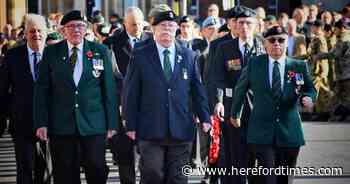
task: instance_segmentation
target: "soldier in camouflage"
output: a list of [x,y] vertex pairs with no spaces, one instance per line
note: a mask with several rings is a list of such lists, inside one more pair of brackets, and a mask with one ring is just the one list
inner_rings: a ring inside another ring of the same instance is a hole
[[[318,94],[315,106],[315,110],[316,114],[313,118],[313,120],[322,121],[327,121],[329,117],[330,101],[333,92],[331,91],[328,79],[329,71],[329,64],[327,59],[319,59],[321,60],[309,62],[309,66],[312,79]],[[319,53],[327,53],[328,51],[327,41],[323,30],[324,24],[319,20],[317,20],[311,24],[311,31],[314,36],[311,39],[308,50],[309,55],[311,56],[315,55]]]
[[320,53],[314,56],[313,59],[314,61],[322,59],[326,59],[333,60],[335,63],[336,82],[335,89],[335,106],[333,109],[333,115],[330,120],[333,121],[350,121],[350,117],[348,116],[350,113],[350,27],[349,23],[348,23],[343,20],[339,20],[339,21],[335,23],[335,33],[337,36],[337,42],[334,48],[327,53]]

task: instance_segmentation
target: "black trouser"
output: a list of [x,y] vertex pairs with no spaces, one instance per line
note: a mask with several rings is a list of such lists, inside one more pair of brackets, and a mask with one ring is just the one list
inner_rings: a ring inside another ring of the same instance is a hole
[[191,142],[178,143],[170,144],[160,144],[159,142],[147,141],[141,141],[141,139],[138,143],[140,151],[141,158],[140,162],[141,166],[141,178],[142,184],[188,184],[188,178],[182,172],[181,168],[185,165],[189,163],[191,144]]
[[[253,144],[253,146],[257,154],[259,154],[259,157],[257,157],[258,161],[258,166],[262,166],[264,168],[277,168],[282,166],[285,168],[290,167],[288,168],[292,168],[296,167],[297,159],[299,152],[300,148],[298,147],[293,148],[279,147],[272,145],[263,145]],[[271,175],[265,176],[259,176],[258,181],[255,183],[260,184],[292,184],[294,176],[289,175],[280,175],[276,176],[273,172]]]
[[119,131],[116,135],[112,137],[111,142],[110,140],[111,151],[113,155],[113,159],[118,163],[119,170],[120,182],[122,184],[135,184],[136,182],[135,162],[134,149],[134,141],[129,138],[126,134],[125,132],[125,128],[121,125],[119,129]]
[[[16,161],[16,168],[17,174],[16,178],[17,184],[44,184],[44,174],[46,166],[46,163],[44,159],[38,155],[35,145],[36,143],[34,136],[27,136],[17,135],[15,134],[13,138],[14,138],[15,149]],[[34,179],[33,176],[33,170],[34,172]]]
[[5,113],[0,113],[0,137],[2,137],[2,136],[5,132],[7,125],[7,117]]
[[[221,123],[223,123],[222,130],[224,141],[225,169],[229,170],[233,167],[238,168],[239,166],[239,157],[240,153],[239,149],[240,143],[240,137],[239,130],[238,128],[234,128],[228,120],[224,120],[226,121]],[[240,180],[238,175],[228,175],[224,176],[224,183],[227,184],[239,183],[239,179]]]
[[95,135],[93,136],[50,136],[50,147],[52,156],[54,184],[80,184],[80,165],[82,160],[85,173],[87,184],[105,184],[107,179],[106,174],[105,147],[105,135]]

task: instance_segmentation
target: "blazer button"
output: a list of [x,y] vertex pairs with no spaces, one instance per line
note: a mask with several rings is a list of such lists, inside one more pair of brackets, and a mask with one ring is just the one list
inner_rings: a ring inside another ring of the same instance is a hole
[[278,118],[277,117],[276,122],[279,122],[281,120]]
[[280,109],[278,105],[276,108],[278,111]]
[[169,87],[168,92],[171,92],[171,88],[170,89]]
[[79,106],[79,104],[75,104],[75,108],[78,108]]
[[167,105],[166,103],[166,107],[169,107],[168,103]]
[[78,95],[78,91],[75,91],[75,95]]

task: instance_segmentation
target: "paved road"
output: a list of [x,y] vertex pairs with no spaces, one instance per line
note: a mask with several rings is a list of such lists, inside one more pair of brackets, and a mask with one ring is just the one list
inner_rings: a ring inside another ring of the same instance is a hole
[[[305,176],[297,177],[295,184],[349,184],[350,182],[350,123],[337,123],[315,122],[304,122],[305,137],[308,144],[302,148],[299,159],[298,164],[301,167],[312,167],[316,168],[327,167],[342,167],[343,171],[343,176],[330,176],[326,177],[316,176]],[[15,162],[13,145],[9,136],[0,139],[0,184],[15,184]],[[111,167],[111,172],[109,176],[109,183],[119,183],[118,168],[112,164],[111,155],[108,150],[106,156],[108,165]],[[200,179],[199,177],[190,177],[190,183],[199,183]],[[83,173],[81,178],[84,178]]]

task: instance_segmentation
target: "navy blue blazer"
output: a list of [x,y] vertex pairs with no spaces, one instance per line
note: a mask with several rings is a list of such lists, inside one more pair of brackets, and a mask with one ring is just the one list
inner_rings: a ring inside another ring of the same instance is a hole
[[158,51],[155,43],[152,39],[148,44],[133,50],[133,57],[130,62],[126,78],[128,83],[126,88],[124,88],[124,107],[123,112],[125,113],[126,127],[128,131],[136,131],[136,138],[142,140],[162,140],[169,137],[176,140],[185,141],[190,141],[194,139],[195,127],[192,109],[196,109],[196,113],[202,122],[209,122],[208,103],[207,98],[195,60],[195,55],[193,51],[177,43],[175,44],[176,50],[176,59],[173,74],[170,81],[166,81],[160,61]]

